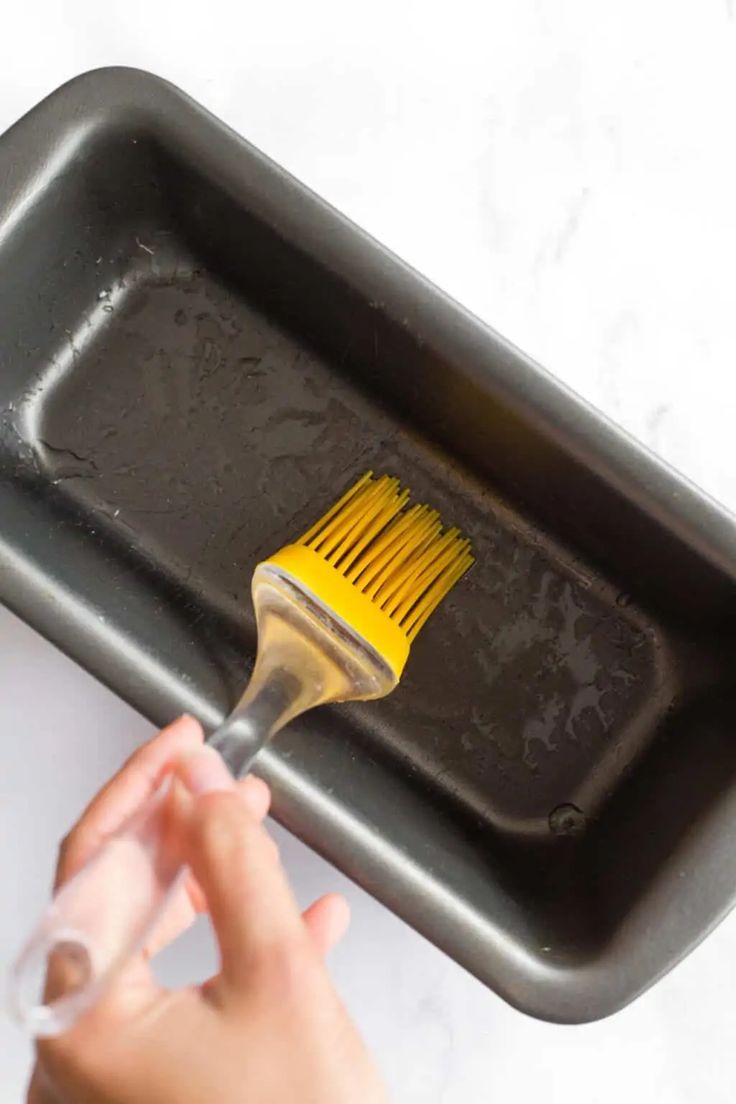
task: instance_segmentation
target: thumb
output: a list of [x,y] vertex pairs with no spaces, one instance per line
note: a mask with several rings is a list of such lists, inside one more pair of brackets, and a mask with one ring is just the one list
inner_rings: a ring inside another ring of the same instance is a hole
[[254,961],[262,954],[278,947],[306,942],[305,928],[278,858],[276,849],[266,832],[234,791],[208,792],[195,800],[190,815],[185,856],[206,898],[221,955],[221,977],[226,985],[241,988],[251,983]]

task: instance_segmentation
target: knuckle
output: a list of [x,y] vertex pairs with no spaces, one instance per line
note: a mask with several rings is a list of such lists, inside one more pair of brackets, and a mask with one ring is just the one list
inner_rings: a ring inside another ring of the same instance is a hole
[[78,837],[76,828],[72,828],[60,841],[57,850],[57,859],[56,868],[57,878],[63,877],[74,853]]
[[244,838],[250,835],[251,831],[250,821],[237,797],[229,792],[219,792],[201,796],[197,802],[193,815],[192,830],[195,841],[206,854],[218,854],[224,850],[229,851],[242,848]]
[[313,963],[303,940],[297,936],[263,944],[254,957],[253,968],[253,982],[256,986],[260,983],[266,991],[272,994],[281,1002],[301,1002],[305,991],[311,983],[313,971]]
[[84,1017],[67,1031],[57,1036],[36,1040],[37,1064],[44,1077],[59,1094],[59,1099],[80,1101],[108,1099],[110,1088],[121,1068],[120,1060],[121,1056],[117,1043],[127,1018],[125,1011],[113,1001],[104,1000],[86,1013]]
[[84,1045],[84,1040],[76,1032],[56,1038],[39,1040],[37,1044],[37,1056],[40,1067],[51,1084],[61,1086],[86,1084],[94,1077],[94,1058],[95,1048]]
[[73,837],[73,831],[70,831],[62,837],[58,844],[57,853],[57,857],[59,864],[63,863],[67,856],[70,849]]

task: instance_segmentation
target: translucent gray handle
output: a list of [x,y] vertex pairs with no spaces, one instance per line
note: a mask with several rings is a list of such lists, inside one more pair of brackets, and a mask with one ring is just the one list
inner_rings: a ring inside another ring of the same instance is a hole
[[117,972],[141,950],[187,876],[168,827],[171,794],[168,780],[158,791],[57,893],[15,962],[10,979],[10,1004],[15,1017],[35,1036],[54,1036],[66,1030],[97,1001]]

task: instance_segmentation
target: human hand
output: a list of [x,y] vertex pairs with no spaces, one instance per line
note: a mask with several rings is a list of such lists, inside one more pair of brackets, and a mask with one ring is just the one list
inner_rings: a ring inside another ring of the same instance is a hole
[[[56,884],[58,888],[84,864],[101,841],[114,832],[155,790],[171,768],[183,785],[178,788],[175,816],[183,857],[193,876],[142,954],[121,972],[104,998],[65,1035],[40,1042],[27,1104],[245,1104],[383,1104],[387,1099],[376,1070],[332,986],[322,958],[348,927],[347,904],[335,895],[324,896],[300,916],[274,846],[262,825],[271,798],[266,784],[252,776],[236,784],[217,753],[203,745],[202,729],[192,718],[183,717],[138,750],[93,801],[61,846]],[[220,950],[221,972],[202,986],[170,991],[156,985],[148,959],[185,929],[205,907],[210,913]]]

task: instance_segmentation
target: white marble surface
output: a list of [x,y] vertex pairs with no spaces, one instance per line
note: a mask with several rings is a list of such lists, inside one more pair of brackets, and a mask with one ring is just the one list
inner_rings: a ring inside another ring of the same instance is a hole
[[[733,456],[736,218],[736,14],[734,0],[582,0],[376,1],[370,6],[315,0],[263,4],[209,0],[194,19],[179,2],[26,0],[3,11],[0,39],[0,130],[65,78],[100,64],[134,64],[167,75],[730,507],[736,508],[736,461]],[[736,1086],[732,985],[736,964],[736,920],[732,918],[677,971],[628,1010],[598,1026],[558,1029],[517,1015],[321,861],[280,833],[287,865],[303,898],[342,885],[355,906],[354,930],[334,959],[335,977],[402,1104],[456,1104],[544,1100],[546,1104],[644,1102],[656,1096],[670,1104],[731,1102]],[[5,890],[0,921],[1,966],[43,898],[56,840],[89,794],[149,729],[140,718],[9,615],[0,611],[0,873]],[[0,1024],[0,1100],[18,1102],[28,1063],[28,1047],[4,1020]],[[211,950],[205,929],[193,932],[166,963],[170,977],[204,970]]]

